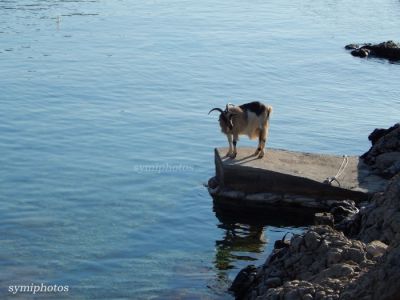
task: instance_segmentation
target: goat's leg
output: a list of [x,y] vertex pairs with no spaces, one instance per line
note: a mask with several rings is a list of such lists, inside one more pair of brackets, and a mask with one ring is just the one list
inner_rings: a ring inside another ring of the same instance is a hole
[[237,134],[234,134],[233,137],[233,152],[230,156],[231,159],[232,157],[232,159],[236,157],[237,155],[237,147],[236,149],[237,142],[239,138]]
[[258,129],[258,136],[259,134],[258,144],[257,148],[254,154],[252,155],[256,156],[260,153],[261,149],[261,129]]
[[259,139],[259,145],[256,151],[257,154],[259,152],[258,158],[262,158],[264,156],[265,152],[264,147],[265,149],[267,134],[267,128],[263,128],[260,130]]
[[232,138],[232,134],[227,134],[228,143],[229,145],[229,149],[226,155],[226,157],[231,157],[231,156],[233,152]]

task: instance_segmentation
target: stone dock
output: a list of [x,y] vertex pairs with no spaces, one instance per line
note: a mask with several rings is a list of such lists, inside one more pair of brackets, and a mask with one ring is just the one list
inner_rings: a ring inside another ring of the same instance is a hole
[[[383,190],[387,184],[387,180],[374,174],[369,167],[358,156],[342,156],[315,154],[267,148],[265,156],[261,160],[254,156],[254,148],[238,148],[238,156],[234,159],[226,158],[227,148],[217,148],[215,152],[215,162],[216,176],[209,180],[208,189],[214,199],[214,203],[219,207],[236,210],[255,210],[275,208],[298,209],[299,207],[315,211],[328,209],[343,202],[343,200],[350,199],[356,203],[368,200],[375,192]],[[335,177],[340,169],[344,169],[331,184],[326,183],[327,179]]]

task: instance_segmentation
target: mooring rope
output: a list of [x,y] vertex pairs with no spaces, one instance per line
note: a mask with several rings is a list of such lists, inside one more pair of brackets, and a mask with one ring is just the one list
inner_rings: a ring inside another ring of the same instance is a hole
[[343,173],[348,164],[348,157],[347,155],[343,155],[343,160],[338,171],[336,175],[332,177],[329,177],[323,182],[330,185],[332,185],[332,182],[336,181],[340,187],[341,185],[338,179]]

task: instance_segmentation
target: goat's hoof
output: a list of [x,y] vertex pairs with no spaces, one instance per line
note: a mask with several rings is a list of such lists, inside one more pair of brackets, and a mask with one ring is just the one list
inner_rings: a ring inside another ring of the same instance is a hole
[[253,156],[257,156],[258,155],[260,151],[256,150],[253,155]]
[[260,153],[258,156],[259,160],[260,159],[264,157],[264,153]]
[[236,158],[237,154],[238,153],[232,153],[232,154],[228,156],[232,159]]

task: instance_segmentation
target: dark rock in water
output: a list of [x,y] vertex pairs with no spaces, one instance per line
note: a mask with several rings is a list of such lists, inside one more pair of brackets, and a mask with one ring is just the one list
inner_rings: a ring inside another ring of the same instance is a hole
[[245,293],[246,293],[256,277],[257,273],[257,269],[254,265],[250,265],[240,271],[234,280],[229,290],[230,291],[234,293],[236,299],[241,299]]
[[354,56],[363,58],[368,56],[370,54],[370,50],[363,48],[359,48],[361,49],[356,49],[350,52]]
[[400,59],[400,46],[392,41],[388,41],[378,44],[369,44],[371,43],[361,45],[353,44],[346,45],[344,49],[350,50],[354,50],[350,52],[353,56],[362,57],[374,56],[376,57],[383,58],[395,61]]
[[357,44],[348,44],[350,45],[346,45],[345,48],[347,50],[354,50],[359,48],[361,47]]

